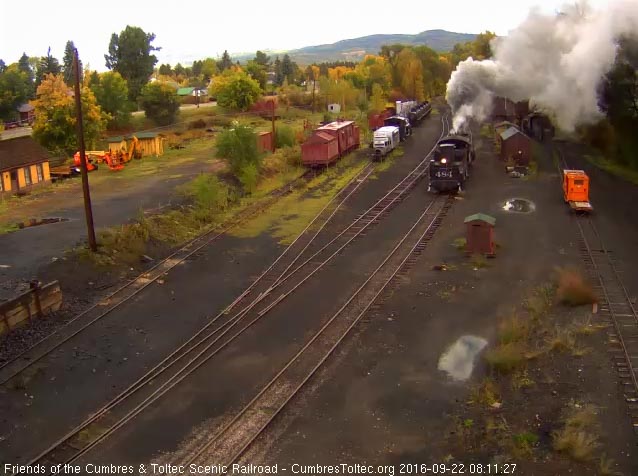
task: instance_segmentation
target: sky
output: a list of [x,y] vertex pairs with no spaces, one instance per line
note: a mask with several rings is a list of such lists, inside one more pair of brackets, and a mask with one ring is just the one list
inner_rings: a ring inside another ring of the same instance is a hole
[[[17,61],[24,51],[30,56],[44,56],[50,45],[52,54],[61,60],[66,42],[73,40],[83,63],[98,71],[106,70],[104,59],[112,33],[122,31],[128,24],[156,34],[154,45],[162,48],[157,54],[160,63],[183,64],[207,57],[219,58],[225,49],[232,53],[254,52],[258,49],[279,51],[326,43],[378,33],[401,33],[412,34],[431,29],[443,29],[456,32],[475,33],[488,30],[504,36],[525,18],[530,8],[537,7],[546,12],[558,11],[564,0],[519,0],[508,2],[500,0],[459,0],[451,1],[404,0],[397,2],[370,0],[322,0],[318,1],[288,0],[201,1],[169,2],[138,0],[96,2],[84,0],[67,0],[62,3],[45,0],[0,0],[1,29],[0,34],[0,58],[9,64]],[[589,0],[593,6],[603,6],[606,0]],[[388,11],[391,5],[401,5],[400,10],[392,13]]]

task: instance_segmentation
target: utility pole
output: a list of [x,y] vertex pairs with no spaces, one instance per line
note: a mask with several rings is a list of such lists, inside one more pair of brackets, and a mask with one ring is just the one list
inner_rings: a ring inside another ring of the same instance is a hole
[[275,127],[275,101],[273,98],[271,101],[272,113],[271,117],[272,123],[272,151],[274,154],[276,148],[275,141],[276,137],[275,132],[276,134]]
[[89,247],[93,252],[97,252],[97,246],[93,218],[88,178],[88,174],[83,129],[83,124],[81,98],[79,62],[77,49],[74,50],[73,64],[75,80],[75,96],[78,142],[79,148],[82,183],[88,239]]

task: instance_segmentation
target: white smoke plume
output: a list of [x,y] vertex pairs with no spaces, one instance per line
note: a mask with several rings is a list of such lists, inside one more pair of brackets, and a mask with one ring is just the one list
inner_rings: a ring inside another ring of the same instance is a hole
[[506,37],[496,39],[492,44],[493,59],[475,62],[471,57],[459,64],[448,82],[446,98],[454,114],[454,129],[459,130],[470,116],[482,122],[491,112],[493,96],[503,96],[515,101],[530,99],[530,104],[554,116],[558,126],[565,130],[570,131],[580,124],[591,122],[600,116],[597,101],[597,87],[603,77],[612,67],[616,56],[617,42],[620,37],[638,34],[638,2],[634,0],[617,0],[609,3],[604,10],[594,10],[585,2],[564,6],[559,15],[546,15],[535,9],[531,10],[526,20]]

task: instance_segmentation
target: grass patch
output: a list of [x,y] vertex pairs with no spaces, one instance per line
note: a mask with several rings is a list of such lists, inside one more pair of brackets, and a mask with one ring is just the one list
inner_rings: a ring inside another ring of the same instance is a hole
[[489,407],[496,403],[500,402],[500,397],[497,385],[492,379],[487,378],[482,381],[480,385],[473,387],[470,393],[470,398],[469,402],[473,404],[480,404]]
[[526,388],[532,388],[535,384],[534,380],[530,378],[527,369],[523,369],[516,372],[513,374],[511,382],[513,390],[518,390]]
[[526,361],[525,347],[518,343],[509,343],[511,344],[500,345],[491,349],[488,349],[485,354],[485,359],[489,366],[495,371],[502,374],[508,374],[517,369],[522,368]]
[[524,432],[513,435],[513,445],[514,447],[513,456],[520,458],[523,457],[527,457],[531,456],[533,451],[533,447],[538,443],[539,439],[538,435],[534,433],[530,432]]
[[597,414],[595,408],[591,405],[586,405],[580,408],[572,408],[568,413],[564,421],[563,428],[552,433],[553,447],[555,451],[566,454],[576,461],[591,461],[599,447],[598,426]]
[[490,124],[483,124],[480,129],[480,135],[486,138],[492,138],[493,136],[493,130]]
[[580,271],[574,268],[557,268],[557,297],[560,303],[565,305],[574,307],[594,303],[598,301],[592,287],[585,279]]
[[584,155],[585,159],[592,164],[597,167],[615,176],[619,177],[632,183],[638,186],[638,170],[628,167],[601,156]]
[[269,233],[283,245],[291,243],[316,215],[332,198],[342,187],[359,173],[365,165],[363,161],[355,165],[353,155],[350,155],[335,166],[311,180],[304,188],[295,190],[280,200],[267,210],[240,228],[233,230],[232,235],[240,237],[255,237],[265,232]]
[[466,247],[467,243],[467,242],[466,238],[461,237],[456,239],[452,242],[452,246],[459,250],[460,251],[464,251]]
[[488,260],[484,255],[475,253],[470,258],[470,264],[473,268],[477,269],[481,269],[486,268],[489,266]]
[[538,287],[524,300],[523,307],[533,319],[539,319],[547,314],[553,305],[555,293],[554,285],[546,284]]
[[5,224],[0,223],[0,235],[1,235],[13,232],[18,230],[19,228],[17,224],[13,223],[3,223]]

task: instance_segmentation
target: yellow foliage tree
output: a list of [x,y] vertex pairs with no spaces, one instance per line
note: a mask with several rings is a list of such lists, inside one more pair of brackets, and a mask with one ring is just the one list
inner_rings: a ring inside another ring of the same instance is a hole
[[[75,102],[72,90],[65,84],[63,75],[48,74],[37,89],[37,99],[31,102],[35,109],[36,118],[33,127],[33,136],[46,148],[58,154],[73,154],[78,148],[77,140]],[[94,148],[98,139],[104,131],[110,116],[101,110],[92,91],[84,85],[81,89],[81,96],[85,142],[89,148]]]
[[375,83],[372,87],[372,93],[370,99],[370,110],[374,112],[380,112],[384,110],[386,103],[386,98],[383,90],[380,85]]
[[423,68],[422,63],[411,48],[404,48],[399,54],[397,60],[397,67],[401,83],[402,92],[410,98],[419,101],[425,100],[424,87]]

